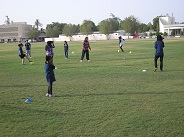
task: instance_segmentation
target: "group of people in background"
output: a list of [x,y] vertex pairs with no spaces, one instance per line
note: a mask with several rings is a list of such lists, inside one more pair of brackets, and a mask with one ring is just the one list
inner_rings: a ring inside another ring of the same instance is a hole
[[[80,60],[80,62],[82,62],[84,58],[84,57],[86,54],[86,58],[88,62],[90,61],[89,56],[89,50],[91,50],[90,43],[89,45],[88,37],[85,37],[84,41],[82,45],[82,54]],[[68,59],[68,56],[69,46],[67,42],[68,41],[64,41],[64,49],[65,59]]]
[[[80,59],[80,62],[82,62],[84,58],[85,54],[86,56],[86,58],[88,62],[90,61],[89,56],[89,50],[91,50],[90,43],[89,45],[88,37],[85,37],[84,41],[82,45],[82,55]],[[45,47],[46,52],[46,56],[51,56],[53,58],[54,55],[53,48],[55,48],[54,43],[53,41],[48,41],[46,46]],[[67,42],[68,41],[64,41],[64,51],[65,59],[68,59],[69,57],[69,46]]]
[[[46,59],[44,67],[45,70],[46,80],[48,84],[48,91],[46,94],[47,97],[52,97],[54,96],[52,93],[52,88],[53,82],[55,82],[56,81],[54,71],[56,68],[53,63],[53,59],[54,55],[53,48],[55,48],[54,43],[53,41],[48,41],[46,46],[45,47],[46,55]],[[157,38],[156,42],[154,43],[154,47],[156,50],[154,60],[154,65],[155,67],[154,72],[156,72],[158,67],[157,62],[158,58],[160,58],[160,70],[163,71],[163,63],[164,51],[163,53],[164,44],[163,40],[164,38],[160,35],[158,35]],[[18,45],[18,52],[19,56],[22,60],[22,65],[24,65],[24,61],[25,57],[27,58],[29,62],[31,62],[30,57],[31,59],[31,44],[27,41],[25,42],[26,54],[24,53],[22,48],[23,46],[24,45],[20,42]],[[85,37],[84,41],[82,45],[82,54],[80,60],[80,62],[82,62],[84,58],[85,54],[88,62],[90,61],[89,56],[89,50],[91,50],[91,48],[89,42],[88,37]],[[69,46],[67,42],[68,41],[64,41],[64,51],[65,59],[68,59]],[[123,48],[125,40],[120,36],[119,39],[119,45],[122,52],[124,52]]]
[[[44,68],[45,70],[46,80],[48,84],[48,92],[46,94],[47,97],[53,97],[54,95],[52,93],[52,88],[53,82],[55,82],[56,81],[54,72],[54,68],[55,70],[56,68],[53,63],[53,59],[54,55],[53,48],[55,48],[54,43],[53,41],[48,41],[46,47],[45,45],[46,55],[46,59]],[[88,37],[86,37],[83,43],[82,50],[82,55],[80,61],[81,63],[83,59],[86,54],[86,58],[88,62],[90,61],[89,56],[89,48],[91,51],[90,43],[89,45]],[[68,59],[68,56],[69,46],[67,42],[68,41],[64,41],[64,49],[65,59]]]
[[[163,39],[164,39],[161,35],[157,35],[157,39],[155,43],[154,42],[154,47],[156,51],[155,50],[154,65],[155,67],[154,72],[156,72],[158,68],[157,61],[160,57],[160,70],[163,71],[163,64],[164,50],[163,52],[164,44]],[[124,45],[124,41],[125,41],[120,35],[119,40],[119,45],[122,52],[124,52],[123,48],[122,48]]]

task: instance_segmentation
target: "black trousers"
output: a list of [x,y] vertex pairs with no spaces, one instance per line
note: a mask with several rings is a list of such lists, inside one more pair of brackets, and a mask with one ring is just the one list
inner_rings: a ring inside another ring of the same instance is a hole
[[52,83],[48,83],[48,94],[51,94],[52,96],[52,84],[54,83],[50,82]]
[[81,60],[83,60],[86,53],[86,59],[89,60],[89,50],[82,50],[82,53]]
[[163,70],[163,55],[159,56],[156,56],[155,54],[154,63],[156,69],[157,67],[157,61],[159,57],[160,59],[160,70]]
[[124,46],[120,46],[121,51],[124,52],[123,48],[122,47]]
[[65,57],[68,58],[68,51],[65,51]]

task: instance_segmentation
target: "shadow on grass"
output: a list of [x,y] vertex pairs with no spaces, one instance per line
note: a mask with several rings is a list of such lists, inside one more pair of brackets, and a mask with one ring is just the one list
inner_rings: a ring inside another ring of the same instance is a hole
[[4,85],[0,86],[0,88],[17,88],[30,87],[35,87],[46,86],[48,85],[35,85],[27,84],[23,84],[21,85]]
[[108,93],[104,94],[98,93],[100,94],[96,93],[84,94],[72,94],[74,95],[69,94],[65,94],[60,96],[55,96],[58,97],[82,97],[97,96],[115,96],[130,95],[156,95],[171,94],[180,93],[184,92],[184,91],[177,91],[169,92],[165,91],[165,92],[163,91],[161,92],[129,92],[115,93]]
[[[70,113],[68,113],[55,109],[50,110],[49,108],[43,109],[35,109],[31,107],[27,107],[28,104],[26,103],[22,105],[0,105],[1,110],[4,111],[11,112],[11,117],[17,116],[18,114],[22,116],[23,114],[24,116],[28,115],[29,117],[35,115],[33,116],[38,115],[40,117],[42,117],[43,115],[41,116],[40,113],[45,115],[48,116],[48,115],[53,116],[57,116],[69,114]],[[18,120],[21,121],[21,120],[22,119]],[[6,117],[5,119],[7,120]],[[30,103],[29,105],[31,105]],[[13,121],[15,121],[14,119]],[[22,113],[23,112],[25,113]],[[15,114],[17,115],[14,115]]]

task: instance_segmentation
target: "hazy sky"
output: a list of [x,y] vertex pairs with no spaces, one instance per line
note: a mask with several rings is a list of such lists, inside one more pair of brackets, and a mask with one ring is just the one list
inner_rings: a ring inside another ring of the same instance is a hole
[[96,25],[103,20],[111,17],[110,14],[111,13],[123,20],[123,19],[132,15],[137,18],[142,23],[148,24],[146,23],[152,22],[153,18],[157,17],[157,16],[169,14],[170,16],[174,16],[176,22],[184,22],[184,0],[0,0],[0,25],[5,23],[6,17],[7,15],[10,19],[10,21],[17,22],[27,22],[27,24],[34,25],[35,20],[38,18],[43,25],[43,28],[45,28],[47,24],[51,24],[52,22],[67,23],[78,24],[82,24],[83,20],[89,20],[93,21]]

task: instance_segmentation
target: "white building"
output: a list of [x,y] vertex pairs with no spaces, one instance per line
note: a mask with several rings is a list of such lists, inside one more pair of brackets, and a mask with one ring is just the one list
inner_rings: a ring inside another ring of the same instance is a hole
[[164,33],[165,32],[169,35],[171,35],[171,32],[174,30],[176,30],[176,33],[182,31],[184,31],[184,24],[176,24],[175,21],[175,17],[165,16],[167,17],[160,17],[159,20],[159,26],[160,32]]
[[22,41],[28,39],[28,34],[32,27],[32,25],[29,25],[25,22],[13,22],[13,23],[5,25],[0,25],[0,42],[9,42]]
[[[125,34],[125,31],[121,30],[116,32],[115,32],[108,35],[103,34],[98,32],[95,32],[92,34],[87,35],[89,40],[93,41],[104,40],[111,40],[118,39],[119,36],[122,36],[122,38],[126,39],[130,38],[128,39],[132,39],[133,37],[134,36],[129,36]],[[59,35],[59,37],[55,38],[45,38],[45,42],[50,41],[60,42],[63,41],[83,41],[85,39],[86,35],[78,34],[71,36]]]

